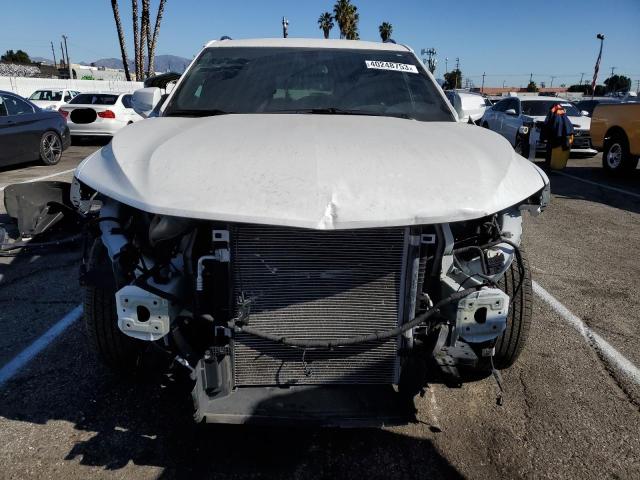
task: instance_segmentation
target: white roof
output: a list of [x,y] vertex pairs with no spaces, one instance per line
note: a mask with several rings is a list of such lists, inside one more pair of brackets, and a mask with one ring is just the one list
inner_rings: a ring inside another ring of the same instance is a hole
[[386,51],[412,51],[409,47],[400,44],[376,42],[347,40],[315,38],[265,38],[261,39],[216,40],[207,43],[204,47],[281,47],[314,48],[333,48],[356,49],[372,49]]
[[542,96],[518,96],[518,98],[522,101],[554,101],[568,103],[572,103],[568,100],[560,97]]

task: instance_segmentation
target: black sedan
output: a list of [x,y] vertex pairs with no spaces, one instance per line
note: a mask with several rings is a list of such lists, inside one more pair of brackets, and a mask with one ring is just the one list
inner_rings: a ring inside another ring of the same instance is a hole
[[70,134],[64,117],[56,111],[44,110],[19,96],[10,92],[0,91],[0,167],[40,159],[45,165],[53,165],[59,162],[63,152],[70,144]]

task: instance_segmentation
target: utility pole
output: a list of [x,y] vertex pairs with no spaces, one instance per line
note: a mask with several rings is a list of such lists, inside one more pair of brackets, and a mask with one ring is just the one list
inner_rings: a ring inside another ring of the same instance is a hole
[[65,58],[63,45],[61,40],[60,44],[61,52],[61,63],[60,68],[64,68],[64,67],[66,64],[66,60]]
[[532,83],[533,81],[532,76],[533,78],[533,73],[530,73],[530,79],[529,83]]
[[55,52],[52,40],[51,43],[51,47],[53,58],[53,63],[55,68],[57,68],[57,64],[56,59]]
[[600,40],[600,45],[599,52],[594,69],[594,73],[591,86],[592,94],[592,101],[594,97],[597,84],[597,78],[600,66],[605,36],[604,34],[598,33],[596,36],[597,39]]
[[483,72],[482,79],[481,93],[485,93],[483,92],[484,88],[485,78],[486,72]]
[[506,80],[503,80],[502,85],[503,90],[505,88]]
[[287,19],[283,15],[282,20],[283,34],[283,38],[287,38],[288,36],[288,27],[289,23]]
[[72,72],[70,60],[68,52],[67,39],[68,38],[66,35],[62,35],[62,37],[64,41],[64,45],[66,53],[66,59],[68,68],[69,76],[70,81],[72,78]]
[[449,72],[448,71],[448,57],[445,57],[445,73]]
[[556,77],[557,76],[551,76],[551,80],[550,87],[553,87],[553,82]]
[[586,74],[581,72],[581,77],[579,85],[582,85],[584,75]]
[[617,67],[613,66],[611,68],[611,74],[612,78],[614,76],[614,72]]
[[[461,88],[462,85],[460,75],[460,71],[459,64],[460,60],[459,57],[456,57],[456,66],[455,85],[456,85],[455,88]],[[460,84],[460,87],[458,87],[458,84]]]

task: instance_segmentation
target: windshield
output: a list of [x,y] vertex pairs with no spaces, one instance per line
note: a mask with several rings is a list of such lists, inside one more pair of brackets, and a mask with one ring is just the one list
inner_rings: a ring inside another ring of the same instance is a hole
[[202,116],[226,113],[301,113],[354,114],[392,116],[428,121],[452,121],[453,116],[445,101],[414,56],[409,53],[372,50],[247,47],[213,47],[205,50],[189,71],[165,110],[164,116]]
[[29,98],[30,100],[43,101],[58,101],[62,100],[62,91],[38,90],[33,93]]
[[565,109],[567,115],[576,117],[581,116],[580,111],[572,104],[562,100],[534,101],[521,100],[523,114],[529,116],[546,116],[554,105],[559,104]]
[[106,105],[114,105],[118,99],[118,95],[108,94],[94,94],[89,93],[85,94],[80,94],[74,97],[68,104],[83,104]]

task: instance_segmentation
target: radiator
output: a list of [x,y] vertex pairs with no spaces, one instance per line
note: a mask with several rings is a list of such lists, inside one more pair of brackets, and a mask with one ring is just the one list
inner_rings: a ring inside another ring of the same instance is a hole
[[[399,323],[406,230],[402,228],[369,229],[342,231],[322,231],[270,226],[240,225],[231,231],[234,296],[252,299],[249,323],[254,328],[295,339],[324,339],[347,338],[395,328]],[[237,386],[324,384],[394,384],[398,367],[397,339],[323,351],[297,349],[246,334],[238,334],[233,341],[234,381]]]

